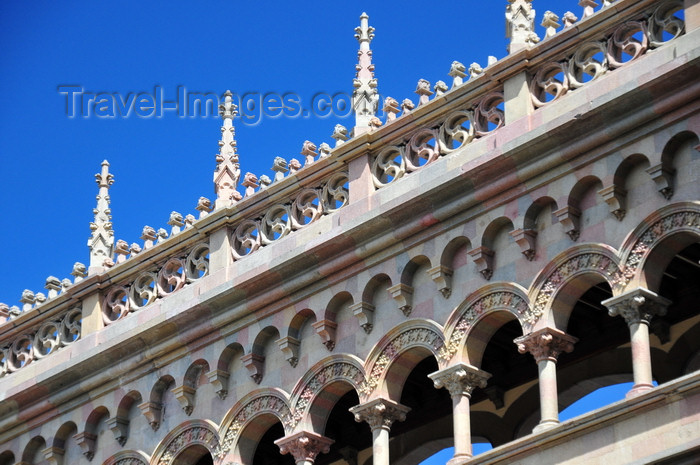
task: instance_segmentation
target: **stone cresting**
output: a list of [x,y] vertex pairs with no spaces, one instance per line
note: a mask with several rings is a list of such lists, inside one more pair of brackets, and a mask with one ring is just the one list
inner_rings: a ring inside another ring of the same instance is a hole
[[32,329],[25,332],[0,346],[0,377],[16,371],[26,366],[32,362],[54,353],[58,350],[71,344],[80,338],[82,312],[80,307],[73,307],[59,316],[53,317],[48,321],[43,321]]
[[402,332],[384,345],[376,359],[368,368],[365,382],[360,386],[359,393],[366,399],[373,393],[386,373],[388,366],[410,347],[421,346],[429,348],[435,354],[439,354],[444,344],[444,336],[433,328],[421,327],[417,328],[410,328]]
[[[684,22],[674,14],[683,9],[683,2],[679,0],[667,0],[647,13],[648,19],[642,17],[638,20],[628,21],[616,27],[616,29],[595,40],[590,40],[578,46],[576,50],[557,61],[546,62],[534,70],[530,88],[532,102],[537,109],[559,99],[568,92],[577,89],[626,64],[635,60],[649,51],[679,37],[684,31]],[[664,37],[665,32],[669,37]]]
[[503,91],[491,91],[463,109],[454,111],[443,120],[430,126],[421,128],[413,132],[403,144],[386,146],[376,154],[371,167],[375,189],[379,189],[393,182],[407,174],[418,170],[424,166],[436,161],[439,157],[453,152],[472,142],[476,138],[489,134],[503,126],[505,122],[504,112],[498,107],[504,102]]
[[234,260],[239,260],[263,247],[272,243],[305,226],[318,220],[321,216],[330,214],[347,205],[349,198],[349,194],[347,186],[349,175],[345,172],[340,172],[332,175],[317,188],[305,188],[287,203],[279,203],[269,207],[265,213],[255,219],[245,219],[233,228],[232,241],[232,253]]
[[151,304],[157,299],[170,295],[188,284],[196,281],[207,275],[209,270],[209,245],[205,243],[199,243],[192,247],[186,255],[171,258],[155,270],[141,272],[137,277],[128,282],[110,287],[105,296],[103,303],[103,320],[106,326],[124,317],[131,312],[141,309]]

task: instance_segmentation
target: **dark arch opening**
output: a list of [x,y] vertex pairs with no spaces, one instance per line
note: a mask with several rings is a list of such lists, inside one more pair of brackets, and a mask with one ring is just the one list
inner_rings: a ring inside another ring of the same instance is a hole
[[285,432],[282,423],[277,421],[264,433],[256,448],[252,464],[255,465],[295,465],[294,459],[290,454],[282,455],[279,448],[274,441],[285,436]]
[[348,410],[360,403],[356,390],[351,389],[338,400],[332,409],[327,421],[324,436],[334,440],[328,454],[321,454],[316,458],[315,465],[328,465],[341,460],[351,463],[355,460],[359,451],[372,447],[372,437],[366,424],[355,422],[353,414]]
[[187,448],[180,453],[173,462],[173,465],[213,465],[213,458],[207,448],[201,445],[194,445]]

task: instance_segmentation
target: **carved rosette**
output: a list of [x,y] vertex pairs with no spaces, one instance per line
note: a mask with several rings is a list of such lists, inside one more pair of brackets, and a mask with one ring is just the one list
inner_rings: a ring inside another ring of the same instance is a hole
[[404,421],[408,412],[410,412],[410,408],[387,399],[378,398],[368,402],[351,408],[350,411],[354,415],[356,423],[364,421],[368,423],[372,431],[380,429],[390,430],[392,424],[396,421]]
[[543,328],[532,333],[517,338],[513,341],[517,346],[520,353],[530,352],[537,362],[547,360],[556,362],[559,355],[563,352],[571,352],[578,339],[554,328]]
[[671,301],[658,295],[655,293],[641,287],[630,291],[622,295],[603,301],[602,304],[608,308],[610,316],[622,316],[630,327],[635,324],[644,324],[649,325],[654,316],[661,316],[665,315],[668,307],[671,303]]
[[486,388],[488,380],[492,375],[477,368],[463,363],[460,363],[453,366],[428,375],[434,383],[435,388],[446,388],[452,397],[461,397],[465,396],[470,397],[475,388]]
[[282,455],[291,454],[297,463],[301,461],[314,462],[317,456],[321,453],[329,453],[330,447],[335,441],[329,438],[307,431],[301,431],[290,436],[276,440],[275,444],[279,446]]

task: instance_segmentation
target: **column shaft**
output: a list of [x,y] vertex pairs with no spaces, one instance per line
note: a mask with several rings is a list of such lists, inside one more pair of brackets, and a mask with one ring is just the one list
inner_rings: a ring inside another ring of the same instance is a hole
[[647,323],[642,321],[642,322],[633,323],[629,325],[631,340],[631,345],[634,385],[628,396],[640,393],[653,388],[652,380],[653,381],[651,366],[649,335],[649,329]]
[[556,362],[551,359],[542,359],[538,363],[540,390],[541,424],[555,424],[559,423],[558,414],[558,394],[557,385]]
[[473,455],[471,439],[470,410],[470,396],[460,394],[452,396],[453,406],[453,422],[454,444],[455,449],[454,454],[454,458],[469,457]]

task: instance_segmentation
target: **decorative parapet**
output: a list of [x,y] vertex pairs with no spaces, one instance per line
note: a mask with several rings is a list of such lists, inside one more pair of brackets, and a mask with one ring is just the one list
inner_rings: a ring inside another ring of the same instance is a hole
[[188,251],[183,251],[168,259],[158,266],[146,269],[141,269],[135,277],[116,285],[110,287],[106,292],[102,307],[104,324],[108,325],[124,317],[131,312],[141,309],[151,304],[158,299],[172,294],[188,284],[196,281],[207,275],[209,270],[209,244],[202,242],[190,247]]
[[[0,377],[16,371],[35,361],[46,357],[71,344],[80,338],[81,332],[82,310],[79,304],[59,313],[54,313],[48,320],[36,313],[36,317],[28,322],[29,328],[16,331],[11,330],[3,336],[0,345]],[[32,320],[38,320],[35,324]]]
[[[530,86],[531,99],[536,109],[560,99],[568,92],[573,91],[637,59],[651,50],[659,47],[683,34],[685,28],[683,19],[675,14],[683,9],[683,2],[679,0],[668,0],[644,12],[639,13],[618,24],[611,30],[606,30],[601,34],[578,39],[574,47],[567,47],[565,52],[557,57],[553,57],[531,70],[533,76]],[[592,15],[595,2],[581,2],[584,7],[584,19]],[[571,26],[575,20],[573,14],[568,13],[564,17],[565,26]],[[548,21],[547,23],[551,28],[556,21]],[[552,35],[548,29],[548,37]]]
[[232,253],[234,260],[239,260],[261,248],[270,244],[305,226],[318,220],[321,216],[330,214],[348,204],[349,194],[347,186],[348,180],[348,174],[342,170],[330,175],[315,188],[305,188],[289,198],[287,202],[277,203],[267,207],[266,211],[251,218],[242,218],[232,229]]

